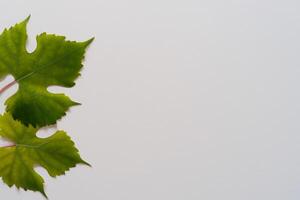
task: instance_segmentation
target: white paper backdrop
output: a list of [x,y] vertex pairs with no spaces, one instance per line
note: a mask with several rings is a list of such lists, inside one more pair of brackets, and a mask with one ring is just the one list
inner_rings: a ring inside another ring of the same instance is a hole
[[[95,40],[88,52],[82,76],[73,89],[51,88],[54,92],[64,92],[84,105],[75,108],[59,123],[57,128],[66,130],[76,143],[83,157],[92,164],[93,168],[79,166],[62,177],[55,179],[49,178],[44,170],[38,169],[46,178],[46,190],[51,200],[81,199],[103,200],[300,200],[300,95],[299,90],[300,78],[300,2],[295,0],[180,0],[154,0],[150,1],[132,0],[72,0],[0,0],[0,29],[10,26],[32,14],[28,28],[30,40],[28,49],[32,51],[35,47],[35,35],[44,32],[66,35],[68,39],[81,41],[96,36]],[[0,199],[15,200],[36,200],[43,199],[39,193],[19,192],[0,183]],[[1,112],[4,99],[15,91],[16,87],[1,96]]]

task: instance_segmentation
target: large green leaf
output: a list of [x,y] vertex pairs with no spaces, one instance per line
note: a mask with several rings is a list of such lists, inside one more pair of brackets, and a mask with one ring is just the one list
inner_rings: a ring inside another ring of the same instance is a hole
[[14,185],[18,188],[22,188],[26,190],[39,191],[46,197],[43,184],[45,180],[33,169],[37,165],[41,166],[46,169],[50,176],[54,177],[63,174],[72,167],[79,163],[90,165],[83,160],[82,160],[78,152],[69,136],[67,136],[65,132],[59,131],[47,138],[38,138],[36,135],[37,129],[31,126],[25,126],[19,121],[13,119],[10,114],[7,113],[2,116],[0,114],[0,137],[9,141],[13,144],[5,147],[0,147],[0,176],[6,184],[10,187]]
[[70,107],[78,104],[63,94],[58,94],[50,93],[47,88],[54,85],[65,87],[72,87],[76,78],[80,75],[80,71],[82,67],[82,62],[87,46],[91,43],[93,39],[84,42],[66,41],[64,37],[43,33],[37,36],[37,47],[32,53],[28,53],[26,49],[27,35],[26,28],[29,18],[7,30],[6,28],[0,36],[0,79],[10,74],[14,77],[19,86],[18,91],[4,103],[7,104],[6,111],[10,112],[15,119],[18,119],[27,125],[31,124],[34,126],[41,126],[53,124],[64,115]]

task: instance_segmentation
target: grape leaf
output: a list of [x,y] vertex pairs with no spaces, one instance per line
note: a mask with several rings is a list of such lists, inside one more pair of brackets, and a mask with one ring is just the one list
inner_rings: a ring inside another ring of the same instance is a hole
[[12,75],[19,86],[18,91],[5,102],[6,107],[6,111],[11,113],[14,118],[19,120],[27,125],[40,126],[55,124],[58,119],[65,115],[67,110],[72,106],[80,104],[73,101],[68,97],[63,94],[55,94],[48,91],[47,88],[54,85],[65,87],[72,87],[76,78],[80,75],[80,71],[82,67],[82,62],[86,49],[92,41],[93,38],[84,42],[67,41],[64,36],[60,36],[44,33],[41,34],[36,37],[37,43],[36,49],[31,53],[26,50],[27,34],[26,27],[30,17],[13,27],[4,30],[0,37],[0,79],[8,75]]
[[39,191],[46,197],[43,184],[45,180],[33,169],[37,165],[41,166],[46,169],[50,176],[54,177],[65,174],[66,171],[80,163],[83,164],[90,165],[83,160],[82,160],[70,137],[63,131],[59,131],[47,138],[39,138],[35,135],[38,129],[31,126],[25,126],[19,120],[14,120],[10,114],[6,113],[4,115],[0,115],[0,137],[12,142],[12,145],[4,147],[0,147],[0,176],[6,184],[10,187],[14,185],[18,188],[22,188],[25,190]]

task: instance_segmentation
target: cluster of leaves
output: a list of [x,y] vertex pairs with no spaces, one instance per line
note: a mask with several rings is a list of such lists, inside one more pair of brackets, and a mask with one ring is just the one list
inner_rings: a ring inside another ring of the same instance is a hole
[[5,113],[0,116],[0,138],[7,140],[12,144],[0,147],[0,176],[4,182],[10,187],[14,186],[27,190],[38,191],[47,197],[44,190],[44,180],[33,168],[38,165],[45,168],[51,177],[54,177],[65,174],[66,171],[80,163],[88,165],[80,156],[73,142],[65,132],[60,130],[47,138],[39,138],[35,135],[39,129],[45,126],[54,124],[65,115],[70,107],[79,104],[63,94],[56,94],[48,91],[47,87],[55,85],[65,87],[71,87],[75,85],[74,81],[80,74],[85,51],[93,39],[83,42],[67,41],[65,37],[44,33],[37,36],[37,48],[31,53],[26,51],[27,36],[26,27],[30,17],[8,29],[5,29],[0,36],[0,78],[4,78],[8,75],[12,75],[19,87],[16,93],[10,97],[5,101],[6,109]]

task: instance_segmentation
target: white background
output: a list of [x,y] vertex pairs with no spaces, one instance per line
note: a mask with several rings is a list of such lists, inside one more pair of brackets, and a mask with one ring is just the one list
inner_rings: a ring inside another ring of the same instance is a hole
[[[93,167],[78,166],[62,177],[53,180],[41,169],[37,170],[45,176],[47,194],[51,200],[80,200],[84,199],[99,200],[281,200],[300,200],[300,95],[299,90],[300,78],[300,4],[298,0],[154,0],[148,1],[134,0],[0,0],[0,30],[24,19],[31,13],[31,19],[28,27],[30,52],[35,48],[35,36],[42,32],[66,35],[68,39],[82,41],[95,36],[96,39],[88,51],[82,76],[78,79],[76,87],[70,89],[52,88],[56,92],[64,92],[84,105],[72,109],[58,124],[58,128],[66,130],[74,140],[82,155]],[[0,199],[15,200],[39,200],[44,198],[39,194],[11,189],[0,183]],[[18,88],[14,87],[1,96],[1,103]],[[0,85],[9,81],[10,77]]]

